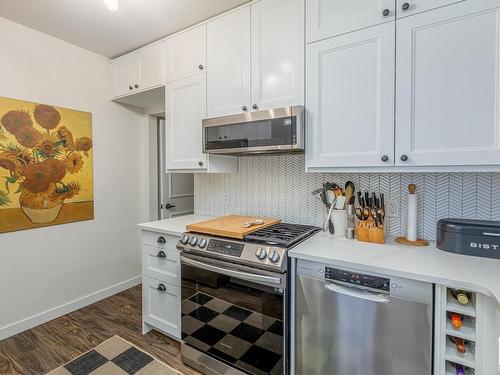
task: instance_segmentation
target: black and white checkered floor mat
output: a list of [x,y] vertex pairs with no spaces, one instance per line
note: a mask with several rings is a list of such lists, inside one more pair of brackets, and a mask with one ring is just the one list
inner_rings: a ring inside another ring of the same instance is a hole
[[185,343],[210,354],[220,360],[230,364],[252,374],[263,375],[283,375],[283,322],[279,320],[248,310],[201,292],[199,292],[182,302],[182,337]]

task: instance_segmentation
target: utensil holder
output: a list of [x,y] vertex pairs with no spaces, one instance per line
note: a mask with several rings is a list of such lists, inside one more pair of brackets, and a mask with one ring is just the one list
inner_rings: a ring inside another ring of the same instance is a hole
[[335,229],[335,234],[334,232],[333,238],[345,238],[346,236],[347,222],[347,211],[345,210],[340,210],[334,209],[331,214],[331,218],[330,218],[333,224]]
[[383,244],[385,243],[385,225],[383,224],[377,227],[373,219],[367,219],[369,220],[358,221],[357,226],[357,237],[359,241]]

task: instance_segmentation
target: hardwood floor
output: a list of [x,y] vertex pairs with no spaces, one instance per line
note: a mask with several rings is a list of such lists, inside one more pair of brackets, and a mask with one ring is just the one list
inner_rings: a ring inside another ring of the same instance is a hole
[[141,303],[141,287],[137,286],[116,295],[4,340],[0,342],[0,374],[19,375],[43,375],[75,358],[116,334],[120,336],[186,375],[199,375],[198,372],[182,364],[180,356],[180,344],[164,335],[154,331],[142,336]]

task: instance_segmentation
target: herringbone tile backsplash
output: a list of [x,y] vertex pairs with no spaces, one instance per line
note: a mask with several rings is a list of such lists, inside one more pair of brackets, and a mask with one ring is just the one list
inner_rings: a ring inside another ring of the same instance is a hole
[[400,217],[388,217],[386,221],[391,236],[405,235],[406,225],[406,192],[409,183],[415,183],[419,194],[418,219],[418,233],[420,238],[434,240],[436,235],[436,220],[447,217],[492,220],[500,220],[500,173],[305,173],[305,162],[304,155],[267,155],[240,157],[239,173],[234,174],[195,174],[195,213],[215,215],[242,214],[277,217],[287,222],[317,225],[321,225],[326,214],[320,200],[311,195],[312,191],[320,187],[324,180],[344,185],[347,180],[353,181],[357,189],[382,192],[386,195],[386,203],[390,199],[399,203]]

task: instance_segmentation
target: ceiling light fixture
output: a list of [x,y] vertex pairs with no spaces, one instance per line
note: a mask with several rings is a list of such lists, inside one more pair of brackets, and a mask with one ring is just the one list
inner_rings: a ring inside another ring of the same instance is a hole
[[119,9],[119,5],[118,0],[103,0],[103,1],[109,10],[113,11],[117,11]]

